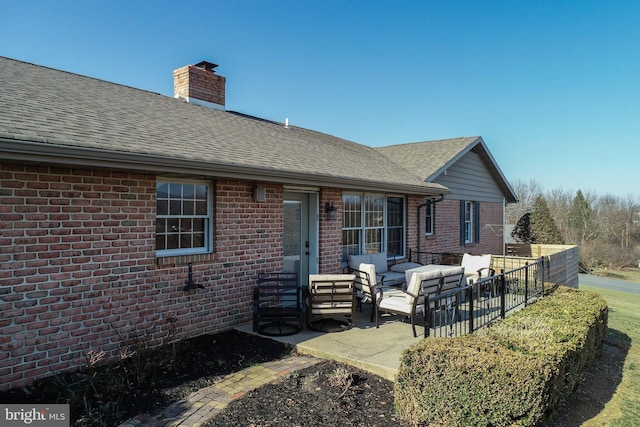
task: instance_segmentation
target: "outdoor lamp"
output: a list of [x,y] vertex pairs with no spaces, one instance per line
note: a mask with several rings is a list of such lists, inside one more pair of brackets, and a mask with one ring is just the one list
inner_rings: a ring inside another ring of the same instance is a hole
[[333,200],[330,200],[330,201],[326,203],[325,208],[327,220],[335,220],[337,215],[337,209],[333,204]]

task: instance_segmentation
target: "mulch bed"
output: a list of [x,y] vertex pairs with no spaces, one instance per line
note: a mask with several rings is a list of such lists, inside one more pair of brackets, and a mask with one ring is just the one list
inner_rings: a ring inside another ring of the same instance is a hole
[[[179,400],[200,389],[211,385],[223,376],[255,364],[278,359],[290,354],[289,347],[273,340],[236,331],[230,331],[212,335],[205,335],[152,351],[142,358],[130,357],[127,363],[105,365],[40,380],[28,387],[0,393],[0,403],[71,403],[72,426],[116,426],[128,419],[143,413],[155,414],[173,402]],[[261,387],[230,403],[224,411],[208,422],[207,427],[220,426],[241,426],[264,427],[287,426],[361,426],[380,427],[392,425],[403,427],[408,425],[396,415],[393,405],[393,383],[368,372],[332,361],[323,361],[313,366],[291,374],[277,381]],[[548,426],[577,426],[596,415],[612,397],[621,378],[627,347],[606,342],[602,353],[596,360],[585,380],[572,396],[566,406]],[[139,373],[141,381],[135,385],[133,379]],[[98,393],[92,391],[92,386],[97,386]]]
[[235,426],[269,427],[284,426],[357,426],[380,427],[394,426],[401,427],[409,426],[395,412],[393,405],[393,383],[368,372],[332,361],[323,361],[318,364],[261,387],[230,403],[226,409],[205,425],[206,427]]
[[222,376],[238,371],[254,364],[279,359],[291,353],[290,348],[284,344],[268,339],[232,330],[223,333],[203,335],[160,348],[138,352],[127,359],[126,363],[104,364],[97,363],[94,367],[39,380],[30,386],[0,393],[0,403],[69,403],[71,408],[71,426],[114,426],[142,413],[154,413],[200,389],[211,385]]

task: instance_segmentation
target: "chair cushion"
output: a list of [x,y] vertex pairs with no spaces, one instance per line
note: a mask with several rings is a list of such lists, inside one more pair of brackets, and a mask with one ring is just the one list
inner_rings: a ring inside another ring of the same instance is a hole
[[[462,266],[451,266],[453,267],[449,267],[441,269],[440,271],[443,277],[444,276],[459,274],[463,274],[467,272],[466,268]],[[476,271],[471,271],[472,274]]]
[[461,266],[465,268],[468,273],[477,272],[478,270],[491,267],[491,254],[474,256],[467,253],[465,253],[461,262]]
[[433,286],[437,287],[440,279],[442,275],[440,270],[433,270],[431,271],[414,273],[411,278],[411,282],[408,284],[407,289],[406,304],[413,304],[414,297],[411,295],[419,295],[421,292],[421,286],[424,281],[433,281]]
[[395,264],[390,267],[390,271],[403,273],[407,270],[413,268],[421,267],[423,265],[422,264],[411,262],[405,262],[401,263]]
[[363,255],[349,255],[348,258],[348,263],[350,268],[355,269],[359,269],[359,265],[363,263],[370,264],[371,264],[371,258],[370,254],[365,254]]
[[376,276],[375,265],[371,264],[363,263],[358,265],[357,269],[359,272],[360,280],[356,281],[356,288],[360,285],[363,287],[362,291],[367,294],[373,293],[376,285]]
[[407,304],[405,298],[390,297],[388,298],[383,298],[380,302],[378,308],[384,311],[386,309],[396,312],[398,312],[409,315],[413,308],[413,304]]
[[386,252],[376,253],[370,254],[371,263],[375,265],[376,273],[381,274],[385,274],[388,270],[388,263],[387,256]]

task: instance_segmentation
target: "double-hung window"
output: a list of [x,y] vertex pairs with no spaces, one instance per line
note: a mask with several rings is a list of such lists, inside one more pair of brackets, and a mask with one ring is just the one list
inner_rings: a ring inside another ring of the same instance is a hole
[[405,244],[405,206],[403,197],[371,194],[344,194],[343,199],[343,261],[347,260],[349,255],[368,253],[386,252],[388,256],[403,256]]
[[435,203],[427,203],[425,210],[426,210],[425,215],[425,235],[430,236],[434,235],[434,225],[435,225],[434,221],[435,215],[434,217],[435,211]]
[[169,179],[159,179],[156,188],[157,211],[156,222],[156,256],[170,256],[208,253],[213,251],[214,220],[213,195],[213,183],[205,181],[188,181]]
[[460,242],[462,246],[474,243],[478,243],[480,238],[480,221],[479,217],[480,205],[478,201],[466,201],[462,200],[460,203]]
[[464,214],[464,244],[473,243],[473,229],[474,207],[472,202],[465,201]]

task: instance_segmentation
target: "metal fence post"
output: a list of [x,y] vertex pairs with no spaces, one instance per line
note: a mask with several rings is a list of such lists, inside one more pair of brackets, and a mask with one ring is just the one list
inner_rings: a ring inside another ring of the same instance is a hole
[[542,273],[541,282],[542,294],[544,297],[544,268],[545,264],[544,257],[541,257],[540,260],[540,270]]
[[430,306],[429,295],[427,294],[424,299],[424,304],[423,311],[424,317],[425,323],[424,321],[425,326],[424,331],[424,338],[426,338],[430,336],[430,331],[432,324],[432,322],[431,322],[433,314],[430,308]]
[[474,312],[473,291],[473,284],[469,286],[468,287],[466,291],[467,293],[467,299],[469,302],[469,333],[473,333],[474,331]]
[[529,263],[525,261],[525,297],[524,295],[525,303],[525,308],[528,304],[529,286]]
[[498,279],[499,283],[500,293],[500,302],[501,318],[505,319],[506,315],[506,276],[504,272],[504,269],[501,269],[501,272]]

